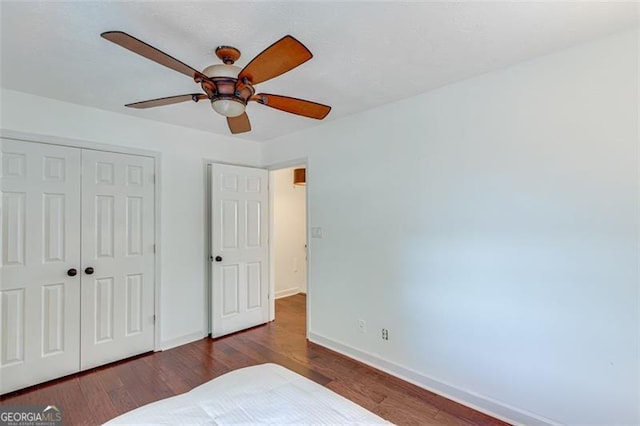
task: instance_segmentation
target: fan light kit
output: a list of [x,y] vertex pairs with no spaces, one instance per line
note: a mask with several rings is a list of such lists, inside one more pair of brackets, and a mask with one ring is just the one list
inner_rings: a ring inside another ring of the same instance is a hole
[[287,72],[312,58],[311,52],[301,43],[293,37],[288,35],[279,40],[260,53],[243,68],[233,65],[242,56],[239,50],[230,46],[219,46],[215,51],[216,55],[223,63],[208,66],[200,72],[146,43],[130,35],[120,31],[111,31],[100,34],[106,39],[146,58],[193,78],[196,83],[200,85],[204,93],[187,94],[167,97],[127,104],[127,107],[143,109],[189,101],[197,102],[208,98],[214,111],[227,118],[229,128],[233,134],[248,132],[252,129],[245,110],[248,102],[255,101],[261,104],[290,113],[321,120],[331,111],[330,106],[291,97],[263,93],[255,94],[255,85],[276,77]]

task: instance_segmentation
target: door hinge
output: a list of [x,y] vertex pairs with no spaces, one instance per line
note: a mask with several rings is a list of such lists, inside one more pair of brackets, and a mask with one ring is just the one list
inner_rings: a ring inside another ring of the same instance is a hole
[[156,175],[154,174],[151,175],[151,180],[153,184],[156,184]]
[[153,324],[157,323],[156,322],[156,316],[154,313],[153,318]]
[[153,244],[153,252],[155,255],[156,251],[156,244]]

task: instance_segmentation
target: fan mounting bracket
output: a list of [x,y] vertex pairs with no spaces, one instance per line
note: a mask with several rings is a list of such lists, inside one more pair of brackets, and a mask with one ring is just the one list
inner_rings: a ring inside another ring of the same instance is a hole
[[228,65],[232,65],[240,58],[241,54],[240,50],[234,47],[230,46],[218,46],[215,50],[216,56],[224,63]]

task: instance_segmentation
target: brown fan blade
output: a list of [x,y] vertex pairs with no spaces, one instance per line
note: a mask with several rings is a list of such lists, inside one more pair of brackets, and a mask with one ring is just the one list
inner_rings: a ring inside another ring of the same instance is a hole
[[324,119],[331,110],[330,106],[325,105],[309,101],[295,98],[270,94],[261,94],[254,95],[251,99],[269,107],[281,110],[287,112],[303,116],[320,120]]
[[197,102],[202,99],[208,99],[207,95],[203,94],[195,93],[197,94],[189,94],[166,97],[150,100],[137,102],[125,105],[125,106],[133,108],[142,109],[173,104],[182,102],[191,101]]
[[246,112],[236,117],[227,117],[227,120],[229,128],[233,134],[248,132],[252,129],[250,123],[248,116]]
[[248,79],[251,84],[255,85],[273,78],[285,73],[307,61],[313,57],[310,51],[301,43],[292,36],[287,35],[267,48],[253,59],[241,71],[238,76],[238,81],[242,83],[244,78]]
[[203,76],[200,72],[165,53],[142,41],[126,33],[119,31],[109,31],[101,34],[102,37],[131,51],[160,64],[193,78],[197,76]]

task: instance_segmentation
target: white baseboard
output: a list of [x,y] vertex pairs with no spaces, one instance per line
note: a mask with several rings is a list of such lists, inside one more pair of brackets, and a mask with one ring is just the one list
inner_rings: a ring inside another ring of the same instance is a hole
[[427,376],[374,355],[354,348],[344,343],[327,338],[310,331],[309,336],[310,341],[335,351],[399,378],[449,399],[514,425],[543,426],[559,426],[560,424],[544,417],[528,412],[470,391],[464,390]]
[[294,295],[299,293],[300,292],[300,288],[296,287],[291,288],[278,291],[275,292],[275,299],[277,299]]
[[160,350],[164,351],[169,349],[189,343],[199,340],[203,338],[209,334],[205,332],[201,331],[200,332],[192,333],[187,335],[172,339],[161,342],[160,346]]

